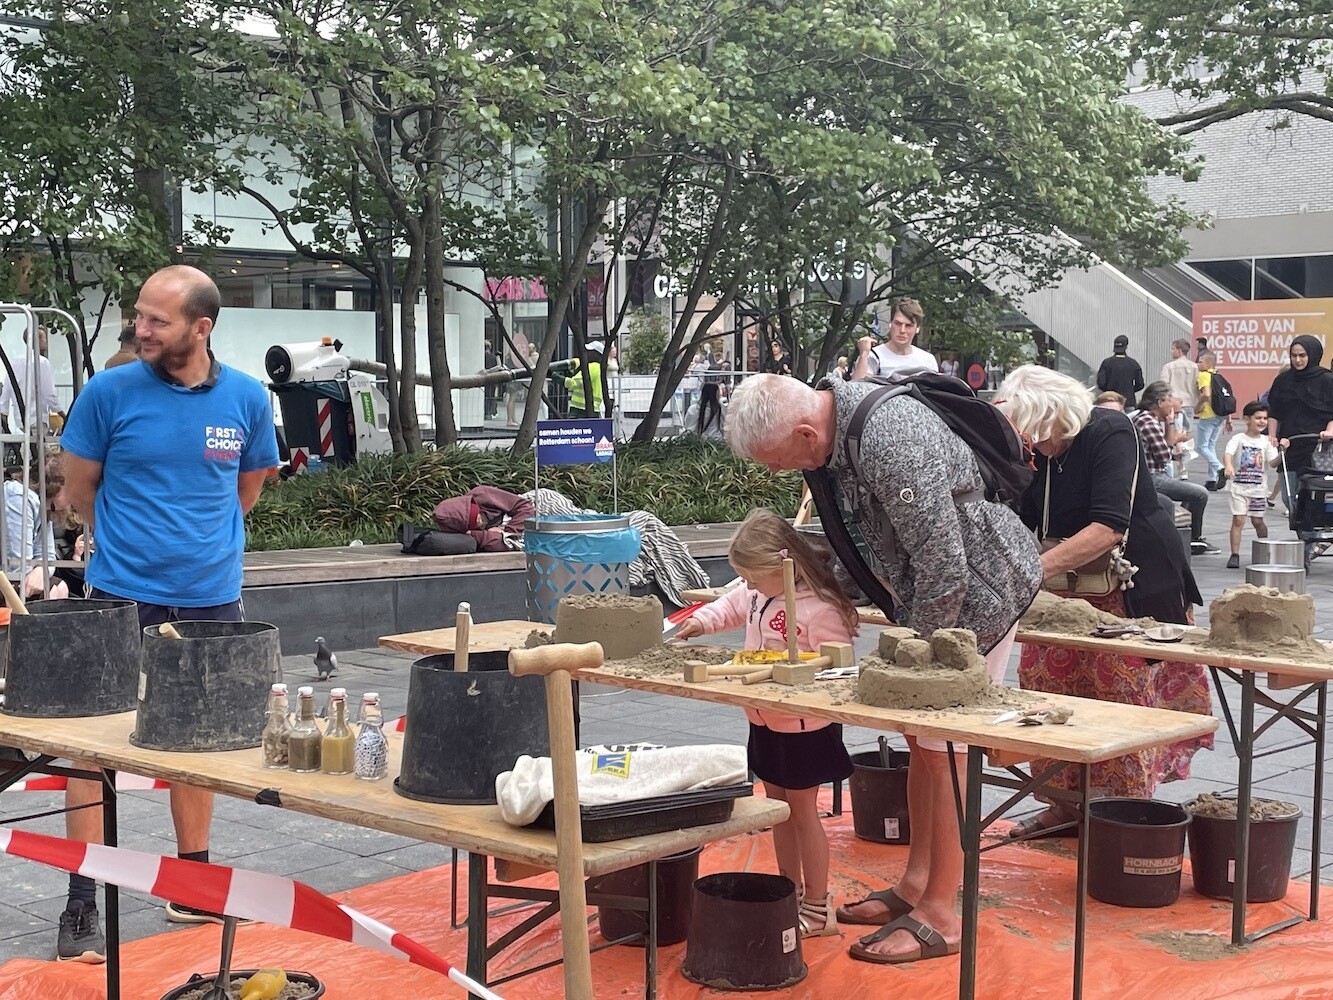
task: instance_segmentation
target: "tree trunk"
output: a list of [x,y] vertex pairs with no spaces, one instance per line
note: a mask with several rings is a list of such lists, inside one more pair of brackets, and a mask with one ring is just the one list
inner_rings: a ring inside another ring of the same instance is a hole
[[421,433],[416,402],[414,374],[417,368],[416,333],[416,303],[422,275],[422,249],[418,240],[412,240],[401,289],[400,320],[402,349],[398,383],[400,418],[406,452],[421,451]]

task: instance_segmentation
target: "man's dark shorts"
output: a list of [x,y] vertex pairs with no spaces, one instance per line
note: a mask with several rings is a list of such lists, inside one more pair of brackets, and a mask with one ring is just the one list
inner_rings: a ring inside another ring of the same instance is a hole
[[[204,621],[239,622],[244,620],[243,601],[239,599],[225,604],[203,607],[174,607],[141,602],[136,602],[140,628],[178,621]],[[88,596],[93,599],[110,600],[134,600],[109,593],[93,587]]]

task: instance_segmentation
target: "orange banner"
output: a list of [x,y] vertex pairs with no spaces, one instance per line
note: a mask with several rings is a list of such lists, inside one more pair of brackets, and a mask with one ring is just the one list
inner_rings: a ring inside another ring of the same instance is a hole
[[[1201,338],[1217,356],[1217,369],[1232,383],[1239,409],[1268,390],[1275,376],[1288,362],[1287,353],[1292,340],[1298,335],[1313,335],[1327,346],[1333,339],[1333,298],[1242,301],[1200,302],[1193,305],[1193,331],[1197,343]],[[1331,360],[1326,352],[1323,362],[1326,368]]]

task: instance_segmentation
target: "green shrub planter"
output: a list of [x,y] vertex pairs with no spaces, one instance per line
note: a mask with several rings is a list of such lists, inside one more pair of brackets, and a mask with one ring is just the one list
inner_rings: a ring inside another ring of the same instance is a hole
[[[400,523],[429,526],[432,509],[440,500],[461,494],[478,485],[489,485],[520,493],[532,489],[532,455],[457,447],[408,455],[369,456],[354,465],[295,477],[266,487],[246,520],[247,548],[252,551],[342,546],[357,538],[366,544],[393,542]],[[618,447],[619,510],[647,510],[672,525],[737,521],[755,507],[770,507],[787,518],[795,514],[802,485],[798,473],[772,474],[762,466],[736,457],[723,445],[687,436],[678,440],[624,444]],[[610,464],[593,466],[562,466],[542,469],[542,487],[559,491],[581,507],[610,513],[614,504]]]

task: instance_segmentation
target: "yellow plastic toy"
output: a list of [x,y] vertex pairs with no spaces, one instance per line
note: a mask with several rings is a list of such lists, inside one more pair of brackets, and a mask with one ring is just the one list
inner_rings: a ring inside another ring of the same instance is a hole
[[278,996],[287,984],[287,977],[285,971],[280,969],[261,969],[242,984],[240,1000],[272,1000]]

